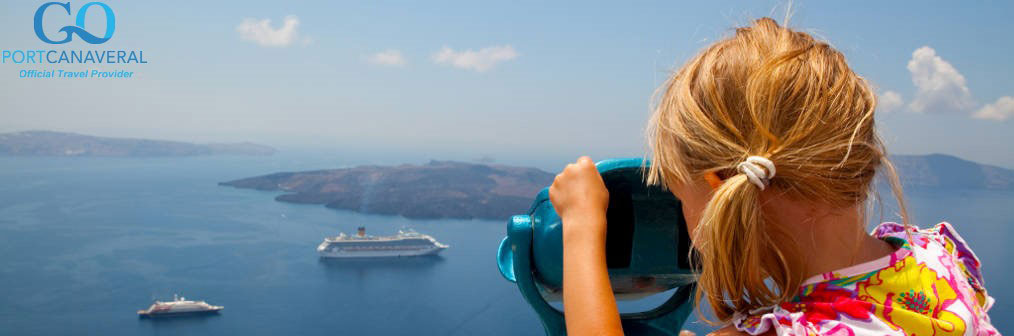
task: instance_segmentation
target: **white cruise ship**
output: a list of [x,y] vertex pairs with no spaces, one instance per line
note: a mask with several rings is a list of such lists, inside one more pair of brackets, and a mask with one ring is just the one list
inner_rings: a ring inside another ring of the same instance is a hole
[[140,318],[151,317],[171,316],[180,315],[190,315],[216,313],[225,308],[221,306],[210,305],[204,301],[193,301],[174,295],[173,301],[168,302],[156,301],[146,310],[140,310],[137,312]]
[[399,257],[429,255],[436,254],[450,246],[438,242],[431,236],[411,231],[401,231],[395,236],[375,236],[365,235],[365,227],[359,227],[356,236],[351,236],[341,233],[335,237],[328,237],[318,246],[317,250],[322,257],[339,258]]

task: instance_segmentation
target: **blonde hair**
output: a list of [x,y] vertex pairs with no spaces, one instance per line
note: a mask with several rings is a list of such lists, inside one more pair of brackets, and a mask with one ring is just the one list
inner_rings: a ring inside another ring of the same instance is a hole
[[711,45],[690,60],[660,89],[648,134],[651,150],[648,183],[661,185],[694,181],[713,171],[726,180],[714,192],[692,237],[699,254],[698,302],[705,296],[719,322],[728,322],[734,314],[787,301],[795,295],[804,278],[799,251],[791,237],[762,212],[759,202],[761,189],[736,170],[737,165],[752,155],[770,159],[777,167],[777,175],[769,181],[771,188],[788,197],[839,207],[857,206],[861,209],[871,192],[875,173],[883,168],[896,195],[903,222],[909,222],[897,176],[874,126],[875,95],[868,83],[850,69],[841,53],[810,35],[781,26],[771,18],[761,18],[748,27],[737,28],[734,35]]

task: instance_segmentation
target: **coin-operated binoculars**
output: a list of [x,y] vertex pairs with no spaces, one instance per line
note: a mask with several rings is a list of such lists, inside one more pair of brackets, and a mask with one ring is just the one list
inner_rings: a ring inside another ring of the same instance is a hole
[[[614,159],[601,161],[595,164],[609,192],[607,216],[606,258],[609,277],[616,300],[633,300],[675,289],[671,297],[658,307],[644,312],[621,314],[622,325],[626,334],[655,335],[676,335],[692,309],[692,300],[695,284],[688,257],[691,245],[680,203],[671,193],[657,186],[646,185],[644,178],[647,165],[641,158],[631,159]],[[563,269],[562,222],[550,201],[548,187],[539,192],[526,215],[515,215],[508,221],[507,236],[500,244],[497,260],[500,271],[506,279],[517,284],[523,296],[539,316],[548,335],[566,335],[564,313],[547,302],[562,300]]]

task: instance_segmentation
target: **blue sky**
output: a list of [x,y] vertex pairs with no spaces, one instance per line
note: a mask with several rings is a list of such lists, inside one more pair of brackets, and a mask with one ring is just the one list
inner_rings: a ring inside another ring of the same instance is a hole
[[[0,14],[0,49],[108,49],[143,50],[148,64],[52,67],[135,71],[132,79],[22,79],[17,73],[28,66],[0,63],[0,132],[43,128],[109,136],[145,137],[200,142],[256,141],[284,149],[355,150],[444,159],[469,159],[485,155],[506,163],[528,162],[533,157],[562,163],[584,153],[597,158],[641,155],[644,150],[643,132],[653,91],[670,72],[703,47],[758,16],[784,17],[785,1],[640,2],[633,4],[578,2],[549,4],[541,2],[485,3],[471,2],[289,2],[117,1],[105,1],[116,12],[116,33],[108,43],[96,46],[77,41],[58,46],[44,44],[33,33],[32,15],[44,1],[6,1]],[[944,153],[1014,168],[1014,111],[1014,84],[1011,3],[899,2],[835,2],[795,1],[791,26],[822,36],[845,53],[854,69],[875,84],[893,103],[878,116],[882,133],[893,153]],[[102,13],[94,8],[88,12],[88,29],[102,31]],[[55,33],[64,18],[46,13]],[[70,2],[73,11],[87,2]]]

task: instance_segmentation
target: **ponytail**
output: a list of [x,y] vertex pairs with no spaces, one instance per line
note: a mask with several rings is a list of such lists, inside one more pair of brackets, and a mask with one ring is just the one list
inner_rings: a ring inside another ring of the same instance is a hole
[[765,218],[759,200],[761,189],[750,182],[746,174],[740,173],[728,179],[715,190],[702,215],[701,220],[692,236],[699,253],[699,265],[701,270],[697,292],[698,298],[706,298],[719,321],[728,321],[736,311],[747,311],[756,307],[769,306],[789,299],[795,291],[785,289],[797,288],[803,281],[801,266],[795,246],[785,232]]

